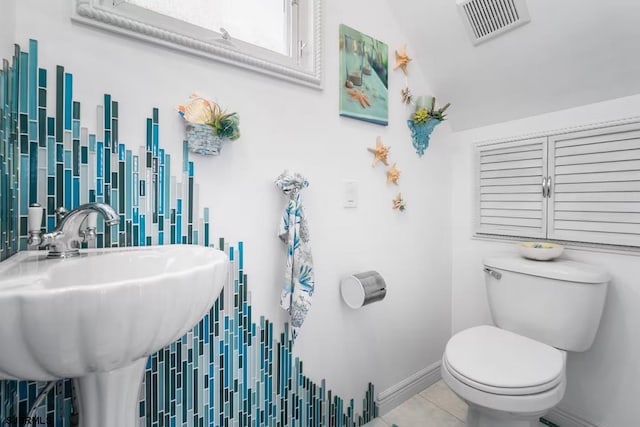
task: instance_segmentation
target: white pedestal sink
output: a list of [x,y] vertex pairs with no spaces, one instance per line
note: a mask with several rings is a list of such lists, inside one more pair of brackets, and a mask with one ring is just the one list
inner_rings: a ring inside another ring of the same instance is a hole
[[86,250],[80,257],[68,259],[47,259],[45,251],[21,252],[0,264],[0,379],[47,381],[64,378],[75,378],[79,388],[81,427],[133,427],[136,423],[136,403],[148,356],[182,336],[200,320],[217,299],[228,275],[228,257],[222,252],[214,249],[189,245]]

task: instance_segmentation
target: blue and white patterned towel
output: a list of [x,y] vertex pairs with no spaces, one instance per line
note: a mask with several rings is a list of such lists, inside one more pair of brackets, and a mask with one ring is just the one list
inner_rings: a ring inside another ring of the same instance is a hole
[[308,186],[308,182],[301,174],[285,171],[276,179],[275,183],[289,198],[287,206],[281,220],[278,235],[281,240],[287,245],[287,258],[285,274],[280,304],[282,308],[288,311],[291,319],[291,339],[295,340],[307,314],[310,308],[315,285],[314,280],[314,274],[308,227],[300,195],[300,190]]

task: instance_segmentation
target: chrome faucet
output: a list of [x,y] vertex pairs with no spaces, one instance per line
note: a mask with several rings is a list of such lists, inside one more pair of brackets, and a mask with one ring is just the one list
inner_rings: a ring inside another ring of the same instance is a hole
[[87,218],[91,219],[99,212],[104,218],[105,224],[109,226],[119,224],[119,215],[110,205],[101,203],[86,203],[70,211],[61,207],[56,211],[59,220],[54,230],[49,233],[41,234],[40,227],[43,211],[41,205],[35,204],[29,208],[29,234],[28,245],[30,249],[49,248],[48,258],[65,258],[78,256],[80,243],[94,239],[96,235],[95,221],[89,221],[86,229],[82,230],[81,225]]

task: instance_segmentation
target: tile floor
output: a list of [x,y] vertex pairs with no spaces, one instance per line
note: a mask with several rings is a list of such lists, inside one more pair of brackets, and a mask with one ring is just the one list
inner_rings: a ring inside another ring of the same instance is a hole
[[444,382],[441,380],[403,403],[388,413],[367,424],[366,427],[388,427],[395,424],[399,427],[464,427],[467,409],[467,405],[452,392]]

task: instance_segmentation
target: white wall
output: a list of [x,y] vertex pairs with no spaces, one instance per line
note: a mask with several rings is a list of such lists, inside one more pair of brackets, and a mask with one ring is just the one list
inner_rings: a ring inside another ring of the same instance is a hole
[[[525,4],[531,20],[525,25],[478,45],[473,45],[466,33],[465,25],[455,1],[422,1],[404,2],[412,7],[396,7],[395,11],[416,46],[419,56],[424,56],[425,70],[428,64],[430,82],[437,92],[459,107],[452,115],[451,124],[455,130],[463,130],[616,98],[640,93],[640,62],[637,58],[637,41],[640,36],[640,3],[634,0],[609,0],[605,2],[576,0],[563,0],[560,8],[557,1],[530,1]],[[516,98],[527,102],[513,102]],[[418,43],[427,39],[434,42]]]
[[[40,65],[52,70],[57,63],[74,75],[75,98],[82,102],[83,125],[95,130],[95,107],[107,91],[120,103],[120,139],[130,146],[144,145],[145,120],[155,105],[160,108],[161,144],[174,156],[180,156],[183,125],[173,109],[195,90],[212,96],[226,108],[240,113],[242,138],[224,146],[221,158],[196,158],[196,179],[201,185],[201,206],[211,206],[213,233],[232,242],[245,241],[247,270],[255,315],[265,315],[280,325],[287,319],[278,305],[285,260],[283,247],[275,235],[285,199],[272,182],[286,167],[306,174],[311,184],[303,193],[310,224],[318,284],[313,307],[294,349],[313,379],[327,378],[327,386],[342,396],[360,398],[370,380],[380,392],[439,359],[450,333],[450,235],[449,150],[444,140],[449,130],[445,123],[432,134],[432,145],[421,160],[413,151],[406,123],[407,111],[400,101],[400,90],[404,85],[404,75],[390,70],[390,126],[383,127],[338,116],[338,24],[345,23],[388,43],[391,58],[394,50],[406,42],[401,27],[390,18],[392,12],[385,0],[325,1],[325,91],[317,91],[71,23],[69,0],[48,1],[22,0],[17,9],[17,41],[25,47],[29,38],[39,39]],[[376,268],[387,279],[388,295],[384,301],[355,312],[342,304],[338,286],[340,276]],[[378,134],[391,148],[391,158],[402,172],[400,188],[386,185],[383,166],[371,169],[372,156],[365,148],[374,146]],[[341,205],[342,180],[351,178],[359,182],[360,198],[358,209],[344,209]],[[411,65],[411,83],[417,93],[427,93],[416,59]],[[401,190],[409,206],[404,214],[391,210],[391,200]]]
[[[607,269],[613,277],[609,290],[600,329],[592,348],[586,352],[570,354],[568,360],[568,388],[560,408],[601,427],[617,427],[637,425],[640,415],[637,400],[640,395],[640,344],[638,329],[640,322],[640,288],[638,284],[640,273],[640,254],[630,255],[573,249],[565,251],[568,258],[601,266]],[[451,143],[455,145],[453,156],[452,185],[453,239],[452,284],[452,328],[454,333],[471,326],[491,322],[485,291],[483,274],[481,270],[482,257],[497,251],[514,250],[514,243],[500,243],[472,239],[473,193],[473,143],[485,140],[521,135],[539,131],[551,130],[636,116],[640,110],[640,96],[636,95],[558,112],[452,134]]]
[[16,4],[16,0],[5,0],[0,7],[0,58],[11,58],[13,51],[13,45],[15,41],[15,34]]

